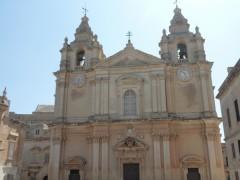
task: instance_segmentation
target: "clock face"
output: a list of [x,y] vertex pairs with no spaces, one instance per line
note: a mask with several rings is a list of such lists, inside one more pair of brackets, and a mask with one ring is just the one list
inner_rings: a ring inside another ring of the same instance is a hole
[[183,81],[187,81],[191,79],[191,74],[189,70],[185,68],[180,68],[182,69],[178,69],[177,72],[177,76],[179,80]]
[[79,74],[81,75],[77,75],[77,76],[73,78],[73,84],[78,87],[80,87],[84,85],[85,81],[85,75],[83,74]]

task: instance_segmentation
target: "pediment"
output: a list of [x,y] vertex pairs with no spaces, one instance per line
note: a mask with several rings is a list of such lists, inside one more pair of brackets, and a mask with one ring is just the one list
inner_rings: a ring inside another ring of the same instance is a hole
[[67,164],[72,165],[76,165],[85,166],[87,162],[88,161],[84,160],[86,159],[80,156],[76,156],[72,157],[68,160]]
[[149,65],[149,63],[145,61],[137,59],[131,60],[127,59],[123,59],[118,62],[112,65],[114,67],[129,66],[138,66]]
[[35,146],[31,148],[30,151],[36,153],[40,153],[42,151],[41,147],[37,146]]
[[203,165],[204,164],[204,160],[199,156],[195,155],[188,155],[184,156],[181,160],[182,166],[187,167],[196,166],[198,167],[199,165],[199,167]]
[[129,136],[127,137],[121,141],[116,144],[115,146],[115,150],[120,151],[127,151],[129,150],[134,151],[132,150],[139,151],[144,151],[148,149],[148,146],[143,142],[139,140],[134,137],[131,137]]
[[133,47],[130,48],[126,48],[123,50],[109,57],[105,62],[98,64],[98,67],[102,67],[100,66],[107,67],[128,67],[141,66],[145,66],[153,64],[158,64],[164,62],[159,58],[141,51],[133,48]]
[[10,140],[14,140],[14,141],[18,138],[18,134],[15,132],[10,131],[10,133],[8,135],[7,139]]
[[124,84],[136,84],[141,82],[145,79],[143,77],[137,74],[131,73],[127,74],[125,74],[117,78],[116,81],[117,84],[121,83]]

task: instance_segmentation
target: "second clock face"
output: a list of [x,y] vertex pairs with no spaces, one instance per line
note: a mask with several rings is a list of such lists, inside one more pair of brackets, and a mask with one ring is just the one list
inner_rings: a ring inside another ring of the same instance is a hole
[[85,75],[83,74],[79,74],[81,75],[77,75],[77,76],[73,78],[73,84],[78,87],[80,87],[84,85],[85,81]]
[[191,79],[191,74],[189,70],[185,68],[181,68],[177,70],[177,76],[179,80],[183,81],[187,81]]

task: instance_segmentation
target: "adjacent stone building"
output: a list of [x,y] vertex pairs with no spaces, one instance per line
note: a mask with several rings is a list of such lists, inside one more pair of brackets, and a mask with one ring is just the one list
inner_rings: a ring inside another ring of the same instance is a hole
[[25,137],[24,140],[24,144],[22,148],[21,175],[21,180],[48,180],[48,167],[49,159],[50,141],[50,137],[48,128],[47,124],[54,120],[54,107],[49,105],[38,105],[35,111],[31,114],[19,114],[11,113],[10,116],[14,119],[25,124],[24,133]]
[[229,167],[227,154],[226,145],[225,143],[222,143],[222,150],[224,163],[225,173],[226,180],[230,180],[230,178]]
[[232,180],[239,180],[240,172],[240,116],[240,111],[239,107],[240,99],[240,60],[238,60],[238,61],[234,67],[230,68],[228,68],[228,75],[227,77],[221,86],[218,93],[217,97],[220,101],[221,105],[221,109],[223,118],[224,132],[225,133],[226,149],[227,156],[229,168],[230,178]]
[[21,134],[23,130],[23,126],[17,121],[13,121],[13,120],[9,118],[9,108],[10,102],[7,98],[6,93],[6,89],[5,89],[2,96],[0,96],[0,179],[3,180],[16,180],[20,179],[19,166],[21,162],[21,155],[22,151],[23,139],[20,135]]
[[182,14],[180,8],[176,7],[169,29],[169,34],[165,29],[159,44],[160,50],[160,57],[156,57],[136,49],[129,38],[125,48],[110,57],[105,57],[102,46],[88,24],[88,16],[84,16],[80,25],[76,30],[75,39],[69,43],[66,37],[61,53],[60,68],[54,73],[56,77],[56,89],[54,110],[45,105],[30,115],[24,115],[12,114],[14,118],[26,123],[28,127],[25,140],[22,163],[22,179],[31,180],[145,180],[225,180],[224,168],[219,130],[220,121],[217,117],[215,109],[211,72],[212,63],[206,59],[204,48],[204,40],[197,26],[194,33],[190,31],[188,21]]

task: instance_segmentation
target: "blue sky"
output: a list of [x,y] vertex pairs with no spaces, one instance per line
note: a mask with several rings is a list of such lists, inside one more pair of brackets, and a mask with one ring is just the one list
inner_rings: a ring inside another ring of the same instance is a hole
[[[100,0],[102,1],[92,0],[85,1],[77,0],[0,0],[0,23],[1,21],[0,36],[1,68],[0,75],[0,91],[6,86],[8,91],[8,96],[11,101],[11,111],[18,113],[30,113],[35,110],[37,104],[54,104],[55,80],[53,73],[59,68],[60,56],[59,50],[61,49],[64,37],[68,35],[69,41],[73,40],[75,30],[80,23],[82,14],[82,8],[86,5],[89,10],[88,15],[92,29],[98,36],[99,40],[103,46],[105,54],[109,56],[124,48],[127,40],[125,36],[126,32],[130,30],[133,34],[132,41],[136,48],[151,54],[158,56],[159,49],[158,44],[161,38],[163,28],[168,29],[171,20],[173,16],[174,0]],[[240,15],[239,10],[240,4],[240,0],[181,0],[179,5],[184,15],[188,20],[193,32],[196,25],[200,27],[201,34],[206,39],[205,48],[208,60],[214,62],[213,71],[213,84],[216,86],[215,95],[220,85],[227,75],[226,68],[235,64],[240,56],[239,46],[240,38],[239,34],[240,30]],[[220,116],[219,107],[218,112]]]

